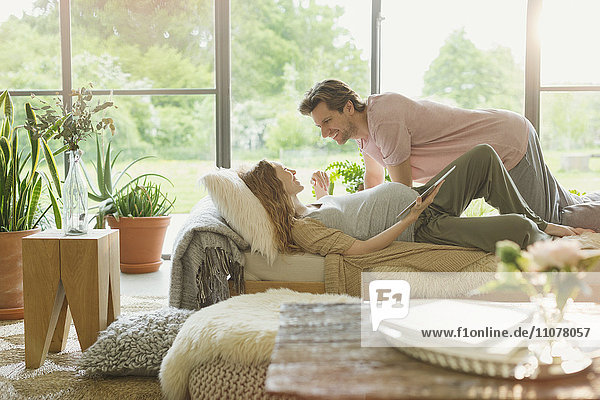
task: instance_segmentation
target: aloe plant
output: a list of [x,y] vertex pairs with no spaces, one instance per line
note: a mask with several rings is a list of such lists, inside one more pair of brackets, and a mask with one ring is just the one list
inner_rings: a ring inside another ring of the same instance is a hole
[[[83,169],[89,188],[88,197],[99,204],[89,209],[98,209],[95,216],[96,222],[95,228],[100,229],[105,228],[105,216],[111,214],[114,210],[113,198],[120,188],[127,186],[149,176],[156,176],[168,180],[162,175],[154,173],[145,173],[132,178],[126,172],[135,164],[145,159],[154,158],[154,156],[146,156],[140,157],[132,161],[121,171],[114,172],[115,163],[122,151],[120,151],[113,157],[111,157],[111,150],[112,140],[107,140],[106,149],[101,142],[98,135],[96,135],[96,163],[93,165],[96,173],[96,184],[92,182],[85,168]],[[127,182],[120,186],[119,184],[123,178],[130,178]]]
[[[27,130],[29,148],[19,148],[19,130],[22,126],[14,127],[14,107],[9,93],[5,90],[0,96],[0,105],[3,111],[3,119],[0,131],[0,231],[11,232],[31,229],[36,227],[49,209],[53,208],[56,226],[61,228],[61,216],[58,198],[61,196],[60,181],[54,157],[65,149],[60,149],[53,153],[46,142],[51,138],[51,134],[43,134],[35,130]],[[51,204],[44,211],[39,210],[41,196],[45,188],[48,192]],[[27,125],[31,124],[36,125],[36,116],[30,106],[26,103]],[[47,163],[51,176],[50,180],[43,171],[37,169],[40,165],[40,153],[43,153],[43,161]]]
[[137,182],[133,182],[123,188],[114,196],[113,201],[114,205],[112,215],[117,219],[120,217],[151,217],[168,215],[174,205],[175,199],[171,200],[162,192],[160,184],[144,179],[141,183]]

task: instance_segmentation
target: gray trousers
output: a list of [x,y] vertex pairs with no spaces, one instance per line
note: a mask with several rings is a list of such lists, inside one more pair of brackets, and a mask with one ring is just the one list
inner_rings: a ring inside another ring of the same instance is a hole
[[534,212],[546,221],[576,227],[587,228],[600,231],[600,192],[579,196],[571,193],[559,184],[545,163],[537,134],[533,126],[528,121],[529,129],[528,145],[526,153],[522,159],[509,173],[522,196]]
[[[530,209],[519,192],[496,152],[486,143],[475,147],[451,163],[425,185],[414,189],[421,194],[453,165],[457,168],[448,176],[433,202],[419,217],[415,225],[415,242],[422,242],[479,248],[488,252],[494,252],[497,240],[512,240],[523,248],[536,241],[551,238],[544,233],[547,223]],[[502,215],[477,217],[459,217],[472,200],[481,197],[498,210]]]

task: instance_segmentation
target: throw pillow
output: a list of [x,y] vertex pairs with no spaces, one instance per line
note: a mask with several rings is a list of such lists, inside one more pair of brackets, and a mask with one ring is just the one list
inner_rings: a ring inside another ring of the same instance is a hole
[[266,211],[260,202],[234,170],[221,169],[220,170],[206,174],[200,178],[200,182],[206,187],[216,207],[231,227],[251,245],[251,251],[262,253],[267,259],[268,263],[272,264],[278,253],[275,243],[274,229]]
[[97,341],[84,352],[77,365],[87,377],[133,375],[146,376],[157,376],[162,361],[183,324],[194,311],[172,308],[166,308],[146,313],[137,313],[121,316],[106,329],[100,333]]

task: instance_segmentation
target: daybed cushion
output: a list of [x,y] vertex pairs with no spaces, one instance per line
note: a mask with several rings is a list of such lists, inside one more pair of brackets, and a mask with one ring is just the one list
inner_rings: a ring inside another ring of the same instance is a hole
[[200,178],[200,183],[206,187],[214,204],[229,225],[251,245],[251,251],[262,253],[270,264],[276,258],[277,253],[274,230],[267,213],[262,205],[234,170],[226,169],[221,169],[206,174]]
[[324,282],[325,258],[321,256],[308,253],[298,254],[278,254],[272,265],[269,265],[266,258],[260,254],[248,252],[244,252],[245,259],[244,276],[246,281],[277,281],[300,282]]

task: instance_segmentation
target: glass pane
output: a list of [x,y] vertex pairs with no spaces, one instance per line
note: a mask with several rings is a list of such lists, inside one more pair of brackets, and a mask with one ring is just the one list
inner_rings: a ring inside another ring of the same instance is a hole
[[58,4],[54,2],[43,2],[30,0],[10,1],[1,1],[0,8],[0,30],[1,34],[0,47],[0,54],[2,54],[2,73],[0,73],[0,89],[22,90],[27,89],[56,89],[61,88],[59,22]]
[[600,14],[600,3],[596,0],[574,0],[570,1],[558,0],[544,0],[541,24],[541,79],[542,85],[600,85],[600,54],[598,50],[598,39],[600,35],[600,25],[597,18]]
[[[173,213],[188,213],[196,202],[204,195],[196,183],[198,177],[202,172],[214,169],[215,161],[215,122],[214,117],[215,97],[211,95],[204,96],[115,96],[113,100],[118,109],[109,109],[105,115],[114,119],[117,132],[112,139],[111,152],[113,156],[121,150],[116,169],[123,169],[132,161],[139,157],[151,155],[156,157],[138,162],[128,171],[131,176],[147,173],[157,173],[163,175],[172,181],[173,187],[166,183],[162,187],[169,193],[177,197]],[[84,151],[83,158],[91,178],[95,182],[96,146],[93,136],[81,146]],[[103,96],[94,96],[93,103],[108,100]],[[110,136],[110,131],[103,134],[107,140]]]
[[[25,103],[29,103],[34,107],[38,107],[44,104],[37,100],[42,100],[47,103],[54,104],[56,96],[38,96],[34,99],[30,95],[26,96],[10,96],[13,102],[14,112],[14,126],[23,126],[26,121]],[[24,146],[30,148],[26,134],[27,131],[23,128],[19,128],[20,142],[19,146]],[[57,140],[53,140],[48,143],[53,152],[54,151],[62,147],[62,143]],[[56,160],[58,169],[61,174],[64,169],[64,164],[61,156],[56,158]],[[46,165],[42,161],[42,170],[47,171]],[[39,109],[36,113],[36,115],[40,113]],[[40,154],[40,160],[44,159]],[[64,174],[62,177],[64,180]]]
[[383,16],[381,38],[381,91],[397,92],[412,98],[428,97],[437,101],[466,108],[502,108],[522,113],[524,101],[524,69],[525,51],[526,1],[522,0],[434,0],[408,1],[382,0],[382,11]]
[[214,23],[213,0],[178,0],[157,2],[153,0],[72,0],[72,27],[73,83],[75,88],[92,82],[96,88],[132,89],[137,88],[214,88]]
[[542,92],[540,109],[541,113],[541,121],[540,138],[546,162],[561,184],[568,189],[572,189],[582,192],[590,192],[600,190],[600,93],[586,92],[559,93],[555,92]]
[[[21,96],[10,95],[13,102],[14,114],[14,125],[17,126],[23,125],[26,121],[25,103],[30,103],[34,106],[39,103],[29,95]],[[53,102],[55,97],[49,96],[36,96],[37,98],[42,99],[47,102]]]
[[[304,94],[315,82],[328,78],[337,78],[346,82],[363,97],[369,96],[370,81],[370,26],[371,2],[362,0],[278,1],[251,2],[242,0],[231,0],[232,59],[232,148],[234,165],[247,161],[251,163],[266,158],[280,161],[298,170],[299,179],[307,186],[311,170],[324,168],[331,160],[359,160],[357,145],[353,141],[341,146],[330,140],[323,140],[310,117],[303,116],[296,110]],[[311,198],[310,187],[302,193],[307,199]]]

